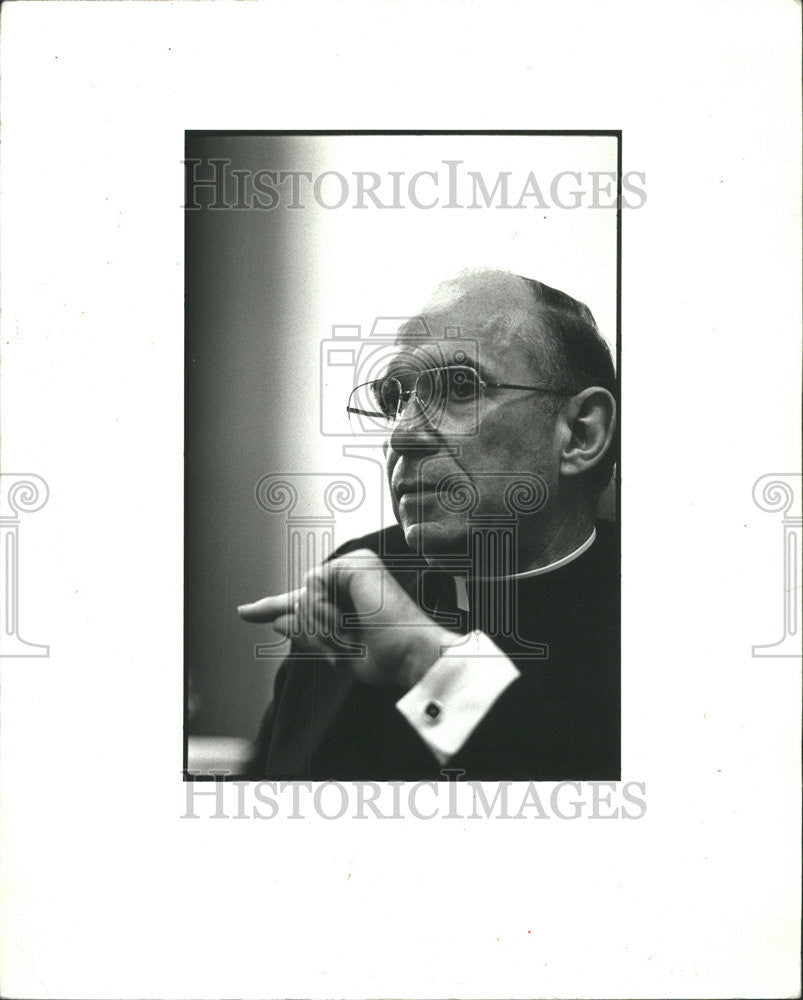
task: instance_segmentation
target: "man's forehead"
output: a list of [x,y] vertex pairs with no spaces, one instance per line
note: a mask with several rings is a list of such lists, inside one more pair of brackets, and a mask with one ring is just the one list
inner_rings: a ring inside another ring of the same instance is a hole
[[473,304],[462,301],[447,309],[427,312],[404,322],[399,328],[395,341],[397,349],[396,358],[407,358],[412,362],[423,361],[432,365],[455,364],[474,364],[484,368],[498,370],[513,367],[517,370],[531,361],[540,337],[537,321],[532,311],[526,313],[518,308],[504,308],[491,310],[486,302],[476,309]]
[[436,337],[421,336],[423,337],[409,337],[404,340],[397,340],[396,349],[390,365],[394,370],[420,369],[450,365],[468,365],[481,368],[492,363],[492,352],[488,351],[475,339],[456,336]]
[[537,316],[532,295],[524,280],[514,275],[498,272],[473,272],[440,284],[415,316],[401,324],[396,337],[397,343],[421,342],[426,340],[443,341],[451,339],[470,339],[489,348],[499,345],[504,347],[528,332],[531,338],[536,336]]

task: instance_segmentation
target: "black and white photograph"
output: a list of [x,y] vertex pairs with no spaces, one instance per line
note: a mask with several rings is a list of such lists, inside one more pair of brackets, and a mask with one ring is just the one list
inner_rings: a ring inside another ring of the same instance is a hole
[[[288,779],[438,779],[447,765],[476,780],[620,779],[620,566],[615,471],[620,412],[616,370],[620,136],[616,134],[473,134],[243,135],[194,133],[187,137],[185,605],[189,775],[201,764],[218,774]],[[643,178],[629,176],[624,194],[633,210],[644,204]],[[605,326],[603,334],[585,298],[590,296]]]
[[679,0],[669,9],[622,0],[6,0],[0,12],[0,996],[14,1000],[723,1000],[800,997],[803,488],[801,473],[801,5],[793,0]]

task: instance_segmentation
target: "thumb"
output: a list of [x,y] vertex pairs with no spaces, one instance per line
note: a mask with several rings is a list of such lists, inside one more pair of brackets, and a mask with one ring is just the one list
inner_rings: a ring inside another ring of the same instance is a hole
[[357,615],[370,616],[371,624],[397,623],[403,620],[414,621],[417,607],[375,552],[367,549],[361,549],[347,554],[326,564],[320,570],[322,586],[335,587],[339,595],[338,602],[345,596]]

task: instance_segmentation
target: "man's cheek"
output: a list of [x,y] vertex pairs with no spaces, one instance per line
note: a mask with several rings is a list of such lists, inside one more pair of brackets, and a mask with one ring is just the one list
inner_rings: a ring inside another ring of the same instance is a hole
[[393,471],[398,458],[390,449],[388,441],[386,439],[382,445],[382,450],[385,463],[385,476],[393,507],[394,512],[398,518],[397,504],[394,497],[391,483]]
[[398,503],[391,490],[390,495],[391,505],[395,520],[400,524],[402,520],[400,514]]

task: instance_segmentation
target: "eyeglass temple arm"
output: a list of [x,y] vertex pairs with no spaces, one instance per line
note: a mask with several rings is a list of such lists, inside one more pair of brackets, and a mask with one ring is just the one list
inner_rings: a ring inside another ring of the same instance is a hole
[[482,381],[483,386],[489,388],[502,388],[518,390],[538,391],[554,395],[564,395],[566,391],[553,389],[541,386],[530,386],[508,383],[495,383]]
[[378,417],[385,416],[379,411],[369,411],[360,409],[355,407],[347,406],[345,411],[348,413],[366,416],[369,417]]

